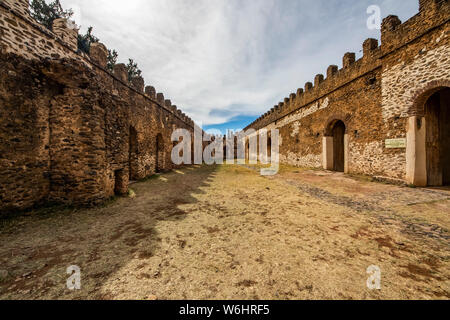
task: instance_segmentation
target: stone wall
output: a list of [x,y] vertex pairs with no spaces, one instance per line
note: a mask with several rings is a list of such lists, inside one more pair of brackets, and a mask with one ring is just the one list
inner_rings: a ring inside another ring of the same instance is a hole
[[171,135],[174,129],[183,128],[193,132],[194,123],[152,87],[144,87],[144,79],[138,77],[129,84],[125,65],[116,65],[113,75],[106,70],[107,47],[99,43],[92,46],[90,56],[77,52],[75,46],[77,32],[65,21],[57,20],[52,32],[38,24],[29,17],[25,1],[8,0],[0,3],[0,147],[0,213],[20,210],[50,202],[80,205],[92,205],[100,203],[114,195],[128,192],[129,179],[138,180],[162,171],[174,168],[170,158],[172,148]]
[[386,139],[406,138],[408,117],[417,112],[418,106],[417,97],[430,88],[436,87],[449,86],[450,74],[449,56],[450,51],[449,24],[450,13],[448,0],[420,0],[420,13],[403,23],[396,17],[390,16],[383,20],[382,28],[381,47],[375,39],[367,39],[363,44],[363,57],[355,62],[355,53],[346,53],[343,58],[343,68],[339,70],[337,66],[332,65],[328,68],[326,77],[320,74],[315,77],[314,84],[309,82],[258,119],[245,129],[280,129],[280,159],[282,163],[308,167],[327,167],[324,151],[326,137],[330,136],[329,127],[339,119],[346,125],[346,172],[363,174],[405,180],[407,159],[406,148],[386,148]]

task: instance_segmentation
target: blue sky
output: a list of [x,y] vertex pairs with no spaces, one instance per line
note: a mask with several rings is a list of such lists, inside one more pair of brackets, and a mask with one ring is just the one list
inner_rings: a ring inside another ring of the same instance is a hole
[[380,38],[380,30],[368,30],[366,22],[369,16],[366,11],[370,5],[379,5],[382,17],[395,13],[404,21],[418,12],[418,0],[255,0],[62,0],[63,7],[72,7],[76,13],[75,18],[83,33],[89,25],[94,27],[94,33],[109,48],[118,50],[120,62],[127,62],[127,58],[133,58],[140,66],[147,85],[152,85],[204,128],[233,129],[243,128],[307,82],[313,80],[317,73],[325,74],[328,66],[332,64],[342,65],[342,56],[349,51],[361,56],[362,44],[366,38]]

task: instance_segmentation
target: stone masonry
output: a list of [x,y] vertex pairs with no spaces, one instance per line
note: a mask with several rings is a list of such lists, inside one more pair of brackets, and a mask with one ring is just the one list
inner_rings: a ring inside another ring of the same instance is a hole
[[[425,147],[417,147],[418,135],[409,124],[417,116],[423,117],[424,102],[430,95],[440,89],[450,87],[450,41],[449,24],[450,12],[448,0],[419,0],[420,9],[418,14],[403,23],[395,16],[389,16],[383,20],[381,34],[381,46],[376,39],[367,39],[363,44],[363,57],[355,62],[355,53],[346,53],[343,58],[343,68],[339,70],[337,66],[332,65],[328,68],[326,77],[320,74],[315,77],[314,84],[309,82],[285,99],[246,128],[258,130],[280,129],[280,159],[282,163],[300,166],[329,169],[333,170],[332,160],[333,127],[337,122],[345,124],[344,146],[345,162],[345,172],[375,176],[388,180],[401,181],[418,185],[427,185],[425,180],[418,178],[426,168],[420,159]],[[406,140],[406,144],[391,148],[387,145],[394,139]]]
[[174,167],[170,159],[172,147],[171,134],[175,129],[182,128],[193,132],[194,122],[174,106],[151,86],[144,87],[144,79],[138,78],[129,83],[125,64],[117,65],[112,74],[106,71],[107,49],[102,43],[93,44],[89,56],[77,51],[77,33],[65,19],[55,20],[52,32],[34,21],[29,14],[28,1],[1,0],[0,8],[0,213],[24,209],[50,202],[79,205],[96,205],[117,194],[128,193],[129,180],[139,180]]
[[[175,167],[170,160],[173,144],[170,138],[174,129],[183,128],[193,133],[196,124],[162,95],[138,77],[129,83],[125,64],[116,65],[112,74],[106,69],[107,49],[102,43],[93,44],[89,56],[77,50],[77,31],[71,23],[63,19],[56,19],[51,31],[30,18],[28,0],[0,0],[0,214],[53,202],[78,205],[96,205],[117,194],[127,193],[130,180],[138,180]],[[363,44],[363,57],[357,60],[354,53],[344,54],[341,70],[335,65],[328,66],[326,76],[319,74],[246,128],[258,131],[276,129],[280,132],[280,159],[281,163],[361,174],[423,186],[430,184],[448,183],[450,176],[450,151],[450,126],[438,118],[448,119],[450,76],[450,41],[449,26],[450,8],[448,0],[419,0],[419,13],[404,23],[395,16],[389,16],[382,21],[381,46],[376,39],[367,39]],[[440,113],[430,114],[430,101],[441,106]]]

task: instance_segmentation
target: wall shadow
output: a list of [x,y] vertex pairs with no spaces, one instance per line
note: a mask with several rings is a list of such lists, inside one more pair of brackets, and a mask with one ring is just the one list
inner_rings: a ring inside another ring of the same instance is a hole
[[[117,274],[132,261],[138,263],[132,274],[139,279],[159,278],[158,270],[151,274],[140,271],[157,250],[161,249],[163,241],[171,241],[170,245],[177,246],[182,251],[186,245],[186,239],[179,239],[173,234],[168,235],[158,233],[156,226],[160,223],[175,223],[183,221],[189,213],[189,206],[198,202],[196,195],[204,194],[203,188],[207,188],[217,172],[218,166],[193,166],[178,169],[145,181],[133,184],[132,188],[136,194],[136,198],[120,198],[99,208],[85,209],[69,209],[42,215],[37,212],[30,211],[27,215],[18,217],[2,228],[0,235],[0,259],[2,266],[9,274],[8,278],[0,283],[0,299],[112,299],[117,292],[105,289],[111,280],[117,280]],[[67,279],[66,268],[72,265],[80,266],[82,274],[82,290],[68,291],[65,284]]]

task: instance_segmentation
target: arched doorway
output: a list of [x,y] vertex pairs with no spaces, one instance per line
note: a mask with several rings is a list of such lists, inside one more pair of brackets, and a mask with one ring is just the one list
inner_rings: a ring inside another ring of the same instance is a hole
[[247,137],[245,140],[245,159],[247,162],[250,158],[250,149],[249,140]]
[[164,168],[164,145],[163,138],[161,133],[158,133],[156,137],[156,141],[155,160],[155,172],[157,173],[161,172]]
[[426,90],[422,90],[416,97],[409,111],[411,115],[408,120],[407,129],[406,172],[406,178],[407,182],[413,185],[422,187],[427,186],[441,186],[450,184],[450,153],[449,149],[450,141],[450,109],[449,105],[450,97],[450,88],[447,82],[441,83],[437,81],[425,86]]
[[430,96],[424,105],[426,130],[425,146],[426,154],[427,186],[437,186],[450,185],[450,110],[449,106],[450,96],[450,88],[444,88]]
[[323,141],[323,165],[324,169],[332,171],[341,172],[348,172],[348,142],[347,127],[343,120],[335,119],[330,121],[326,127],[324,136]]
[[130,181],[135,180],[137,180],[138,170],[138,142],[137,133],[136,129],[132,126],[130,126],[129,131],[129,179]]

